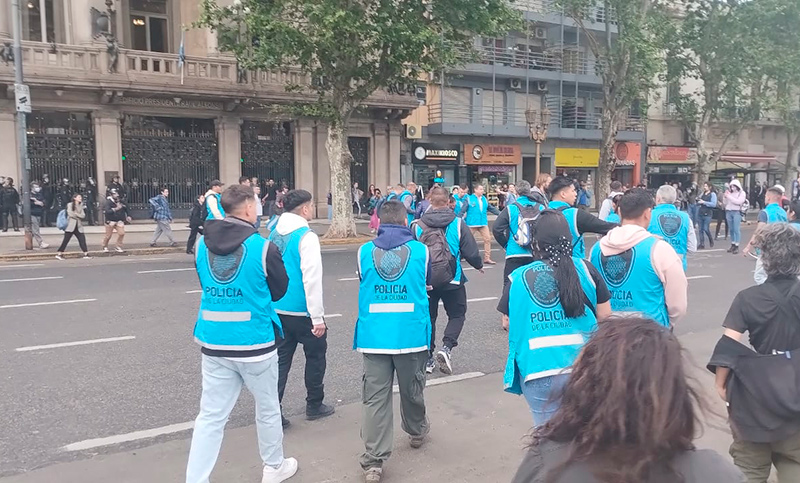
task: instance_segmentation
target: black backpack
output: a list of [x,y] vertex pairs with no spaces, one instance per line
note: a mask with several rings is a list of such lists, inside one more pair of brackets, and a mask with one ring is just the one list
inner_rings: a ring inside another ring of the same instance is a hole
[[434,287],[439,287],[448,284],[455,278],[457,261],[451,252],[447,241],[445,228],[439,228],[429,227],[421,221],[416,222],[422,230],[422,233],[417,240],[424,244],[428,247],[429,255],[431,279],[429,284]]

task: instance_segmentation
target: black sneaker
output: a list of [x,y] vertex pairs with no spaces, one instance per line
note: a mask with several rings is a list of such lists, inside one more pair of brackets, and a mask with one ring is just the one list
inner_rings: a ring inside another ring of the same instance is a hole
[[437,352],[436,357],[436,362],[437,360],[439,370],[444,373],[449,375],[453,373],[451,362],[451,349],[445,346],[445,347]]
[[282,415],[281,414],[282,424],[282,428],[284,429],[288,428],[291,424],[291,423],[292,422]]
[[732,254],[737,254],[739,253],[739,249],[738,245],[733,245],[733,246],[730,252]]
[[321,419],[329,416],[335,413],[335,407],[331,406],[321,403],[320,405],[312,409],[307,407],[306,412],[306,419],[310,421]]
[[428,374],[432,374],[434,371],[436,367],[436,363],[432,357],[427,361],[425,368],[425,372]]

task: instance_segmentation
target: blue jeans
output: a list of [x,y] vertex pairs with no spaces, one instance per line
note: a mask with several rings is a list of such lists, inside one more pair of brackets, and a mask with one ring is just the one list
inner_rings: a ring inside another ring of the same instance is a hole
[[739,245],[741,238],[741,225],[742,215],[740,211],[734,210],[726,210],[726,218],[730,231],[731,242],[735,245]]
[[327,216],[328,220],[331,220],[333,211],[332,209],[332,205],[327,205]]
[[705,215],[698,215],[699,227],[699,233],[698,246],[702,247],[705,245],[703,236],[706,234],[710,245],[713,245],[713,240],[710,228],[712,218],[712,214],[709,213]]
[[698,217],[699,205],[696,203],[692,204],[688,204],[688,213],[691,221],[693,225],[697,226],[698,224]]
[[569,379],[570,374],[560,374],[531,380],[526,382],[521,379],[521,384],[522,392],[530,408],[533,418],[535,427],[541,426],[548,422],[558,409],[560,405],[561,394],[565,386]]
[[283,434],[277,384],[278,380],[278,357],[274,356],[262,362],[235,362],[229,359],[209,356],[202,354],[202,393],[199,414],[195,422],[187,468],[186,483],[207,483],[217,460],[222,442],[225,425],[238,398],[244,383],[255,399],[256,421],[259,449],[263,464],[278,468],[284,460],[282,442]]

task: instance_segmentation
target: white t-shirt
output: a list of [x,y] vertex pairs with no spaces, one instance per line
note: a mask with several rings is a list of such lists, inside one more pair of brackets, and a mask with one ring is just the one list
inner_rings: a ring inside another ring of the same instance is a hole
[[259,197],[259,195],[254,195],[254,197],[256,205],[257,212],[257,216],[262,216],[263,214],[263,206]]

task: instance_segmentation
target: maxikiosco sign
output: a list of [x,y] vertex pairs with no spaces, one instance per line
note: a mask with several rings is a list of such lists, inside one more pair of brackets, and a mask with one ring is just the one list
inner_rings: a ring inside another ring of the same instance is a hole
[[412,143],[412,152],[413,162],[418,163],[447,163],[458,164],[461,153],[461,144],[420,143]]

